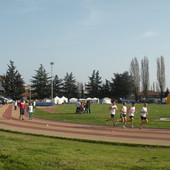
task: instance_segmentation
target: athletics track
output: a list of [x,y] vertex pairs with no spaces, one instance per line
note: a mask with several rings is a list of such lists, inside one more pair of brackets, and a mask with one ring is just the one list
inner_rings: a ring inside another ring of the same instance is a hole
[[117,127],[102,125],[98,125],[78,123],[74,123],[61,121],[57,121],[49,120],[38,118],[33,117],[33,120],[29,120],[27,115],[24,120],[18,119],[19,115],[19,109],[14,111],[13,105],[5,105],[0,107],[0,129],[15,131],[34,134],[39,134],[49,136],[53,136],[66,138],[81,139],[96,141],[113,142],[119,143],[138,144],[147,145],[151,145],[170,146],[170,129],[147,128],[142,129],[136,128],[130,128],[122,129],[121,127]]

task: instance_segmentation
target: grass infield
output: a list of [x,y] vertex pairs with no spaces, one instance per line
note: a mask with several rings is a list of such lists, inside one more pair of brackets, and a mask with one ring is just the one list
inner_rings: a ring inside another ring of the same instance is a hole
[[[71,105],[67,105],[66,104],[62,105],[57,105],[52,109],[58,113],[50,113],[46,111],[40,110],[42,109],[37,108],[34,114],[35,116],[47,119],[75,122],[104,125],[107,118],[110,118],[110,114],[109,109],[108,109],[110,105],[106,104],[92,104],[91,107],[91,114],[75,114],[75,105],[69,104]],[[147,116],[149,120],[149,124],[146,124],[146,127],[161,128],[170,128],[170,121],[156,121],[162,118],[170,118],[170,105],[166,105],[148,104],[148,112],[149,114]],[[141,123],[140,115],[140,111],[143,105],[144,104],[136,104],[136,108],[137,114],[136,112],[135,117],[134,126],[139,127],[140,121]],[[115,116],[115,120],[119,120],[120,118],[120,111],[121,105],[117,104],[119,110],[117,111]],[[108,122],[108,126],[112,124],[112,122]],[[128,104],[127,107],[130,107],[130,104]],[[127,126],[129,126],[129,123],[127,123]],[[121,126],[121,122],[119,125]]]

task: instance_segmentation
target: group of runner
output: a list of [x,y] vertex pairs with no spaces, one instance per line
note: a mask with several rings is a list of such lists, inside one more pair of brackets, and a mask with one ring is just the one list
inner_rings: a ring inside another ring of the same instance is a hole
[[[115,126],[116,126],[118,122],[122,122],[123,126],[121,127],[126,128],[126,123],[129,122],[130,122],[130,127],[132,128],[134,127],[133,122],[134,124],[134,117],[136,112],[137,114],[135,107],[135,103],[132,103],[130,107],[128,108],[127,109],[126,102],[123,102],[122,106],[120,110],[120,120],[114,120],[116,112],[118,109],[118,108],[115,101],[112,101],[112,105],[109,108],[110,112],[110,116],[112,116],[108,119],[106,119],[106,122],[111,121],[113,122]],[[138,128],[143,128],[143,125],[146,123],[148,123],[147,114],[148,114],[147,107],[147,103],[144,103],[144,104],[141,110],[140,109],[141,116],[141,120],[140,127]],[[18,103],[17,104],[20,108],[20,114],[19,119],[25,120],[24,119],[24,112],[26,108],[26,104],[24,100],[23,99]],[[33,105],[35,104],[30,103],[28,107],[27,106],[27,110],[29,114],[29,118],[31,121],[32,117],[32,114],[35,106]],[[127,113],[129,117],[128,121],[127,119]],[[16,110],[16,107],[15,108]],[[90,109],[89,110],[90,112]]]
[[[122,122],[123,125],[121,126],[124,128],[126,128],[126,123],[129,122],[130,122],[130,127],[132,128],[134,127],[133,122],[134,124],[134,117],[136,112],[137,114],[135,107],[135,103],[132,103],[130,107],[128,108],[127,109],[126,102],[123,102],[122,106],[120,110],[120,120],[115,120],[115,116],[116,112],[118,109],[118,108],[115,101],[112,101],[112,105],[109,108],[110,112],[110,116],[112,116],[108,119],[106,119],[106,122],[111,121],[113,121],[113,123],[115,126],[119,123],[117,122]],[[140,129],[144,127],[142,126],[147,123],[148,123],[147,114],[148,114],[147,107],[147,103],[144,103],[144,104],[141,110],[140,109],[141,118]],[[129,117],[129,119],[127,119],[127,118],[127,113]]]

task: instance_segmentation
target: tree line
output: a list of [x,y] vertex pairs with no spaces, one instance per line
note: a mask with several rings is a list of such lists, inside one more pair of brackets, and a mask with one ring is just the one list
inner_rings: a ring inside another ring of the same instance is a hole
[[[84,84],[80,82],[77,82],[72,72],[66,74],[64,78],[60,78],[56,73],[52,78],[41,63],[40,67],[35,71],[35,75],[32,76],[31,83],[31,91],[36,94],[36,99],[51,98],[51,94],[53,91],[53,96],[64,96],[68,98],[77,97],[75,98],[94,97],[102,98],[105,97],[109,97],[115,99],[124,98],[128,98],[132,93],[135,97],[135,100],[139,100],[139,92],[142,91],[146,100],[148,97],[148,93],[150,89],[149,74],[149,59],[145,56],[141,61],[141,68],[137,58],[136,57],[131,60],[130,65],[129,71],[125,71],[122,73],[113,73],[113,77],[109,80],[105,79],[105,81],[103,82],[98,70],[93,70],[92,75],[88,77],[89,81]],[[6,74],[2,75],[1,81],[3,89],[0,93],[6,97],[10,97],[14,99],[21,99],[21,94],[25,92],[24,84],[24,80],[14,64],[14,61],[10,61]],[[156,61],[157,65],[157,81],[156,86],[153,82],[152,91],[160,91],[160,101],[169,91],[168,87],[165,92],[166,83],[165,74],[165,69],[164,56],[159,56]]]

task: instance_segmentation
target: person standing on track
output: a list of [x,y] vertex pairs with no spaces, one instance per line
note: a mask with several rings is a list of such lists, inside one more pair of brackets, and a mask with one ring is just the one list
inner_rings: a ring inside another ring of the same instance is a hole
[[14,103],[14,110],[17,110],[18,103],[17,99]]
[[112,116],[108,119],[106,119],[106,122],[111,121],[115,122],[114,121],[114,117],[116,113],[116,110],[118,110],[117,106],[115,101],[112,101],[112,104],[109,108],[110,112],[110,116]]
[[36,101],[34,99],[32,106],[33,104],[33,109],[35,109],[36,105]]
[[33,109],[34,109],[33,105],[34,104],[30,103],[27,109],[29,114],[29,120],[32,120]]
[[130,119],[126,122],[130,122],[131,128],[135,127],[133,126],[134,118],[135,112],[136,114],[135,107],[135,103],[133,102],[131,106],[132,107],[129,107],[128,111],[129,117]]
[[24,100],[22,99],[18,104],[18,105],[20,108],[20,114],[19,119],[23,118],[21,119],[24,120],[24,115],[26,107],[26,104]]
[[139,129],[140,127],[140,129],[144,127],[142,126],[147,123],[148,123],[147,115],[148,113],[147,107],[147,103],[144,103],[144,105],[141,110],[140,112],[141,114],[141,121]]

